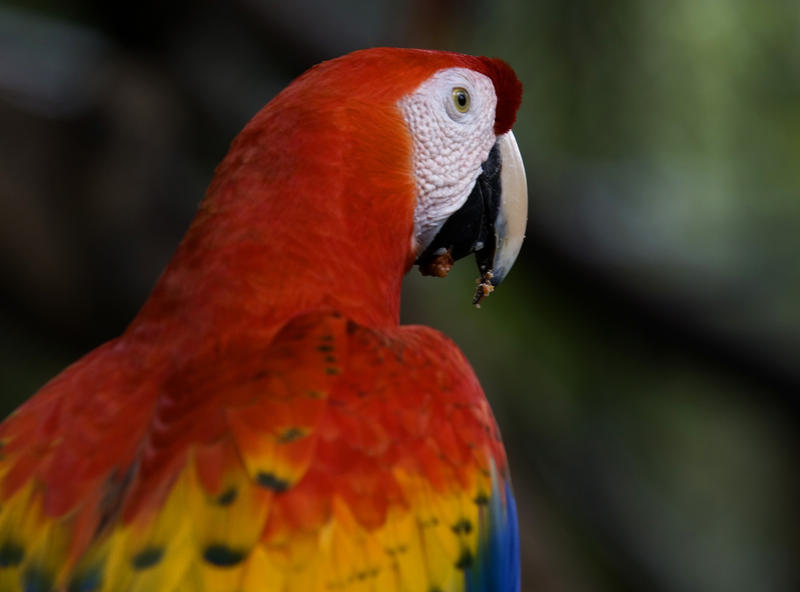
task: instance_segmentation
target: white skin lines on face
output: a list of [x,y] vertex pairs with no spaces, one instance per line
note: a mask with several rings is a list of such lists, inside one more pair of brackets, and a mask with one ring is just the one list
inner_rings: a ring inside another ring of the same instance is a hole
[[399,103],[412,138],[414,175],[417,193],[414,233],[417,248],[421,250],[431,241],[445,221],[465,203],[496,139],[493,128],[495,119],[496,97],[492,81],[480,73],[464,68],[448,68],[437,72]]

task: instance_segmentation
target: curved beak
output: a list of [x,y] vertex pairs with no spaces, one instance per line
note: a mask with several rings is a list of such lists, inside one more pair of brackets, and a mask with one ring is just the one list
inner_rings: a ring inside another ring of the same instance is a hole
[[423,275],[445,276],[455,261],[474,252],[481,276],[472,302],[477,305],[504,279],[517,257],[524,238],[527,219],[527,186],[523,163],[514,135],[510,131],[498,137],[486,161],[471,193],[462,207],[449,217],[432,241],[418,257],[416,261]]
[[476,258],[481,276],[473,301],[476,305],[497,286],[501,283],[513,265],[521,248],[525,235],[528,208],[527,183],[522,158],[513,132],[509,131],[497,139],[500,162],[500,201],[493,227],[495,236],[493,253],[476,252]]

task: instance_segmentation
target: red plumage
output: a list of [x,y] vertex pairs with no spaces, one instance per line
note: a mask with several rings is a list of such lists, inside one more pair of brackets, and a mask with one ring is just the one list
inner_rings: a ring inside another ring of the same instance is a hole
[[1,500],[9,500],[25,486],[31,486],[30,504],[40,504],[46,520],[62,522],[69,533],[71,551],[59,561],[68,566],[115,529],[136,521],[146,522],[163,508],[180,475],[191,466],[203,491],[221,504],[241,490],[244,471],[264,516],[258,529],[265,544],[316,531],[341,513],[336,504],[343,503],[366,532],[382,528],[391,509],[408,509],[415,503],[400,475],[419,476],[440,493],[455,487],[471,492],[494,471],[504,472],[505,460],[496,427],[477,380],[463,356],[449,340],[428,328],[398,326],[400,284],[416,255],[411,249],[415,200],[410,139],[396,102],[441,68],[458,66],[475,69],[493,79],[498,96],[495,131],[503,134],[512,125],[522,90],[509,67],[498,60],[415,50],[378,49],[357,53],[313,67],[268,104],[241,132],[218,169],[192,225],[142,310],[122,336],[105,344],[62,372],[0,426],[4,447]]

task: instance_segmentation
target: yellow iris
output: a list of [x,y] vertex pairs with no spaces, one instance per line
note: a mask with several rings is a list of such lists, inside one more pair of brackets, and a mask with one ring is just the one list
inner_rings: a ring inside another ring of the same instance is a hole
[[470,104],[470,96],[467,90],[462,87],[456,87],[452,89],[452,97],[453,103],[457,111],[461,113],[465,113],[469,110]]

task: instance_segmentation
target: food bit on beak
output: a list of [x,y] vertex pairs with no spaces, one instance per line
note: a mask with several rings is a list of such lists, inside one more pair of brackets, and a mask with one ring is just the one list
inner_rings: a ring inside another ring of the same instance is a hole
[[486,297],[494,291],[494,286],[491,282],[493,275],[492,271],[488,269],[477,281],[478,283],[472,303],[476,308],[480,308],[480,302]]
[[419,266],[420,273],[424,276],[446,277],[449,272],[452,268],[454,264],[454,260],[451,249],[446,249],[435,257],[423,264]]

